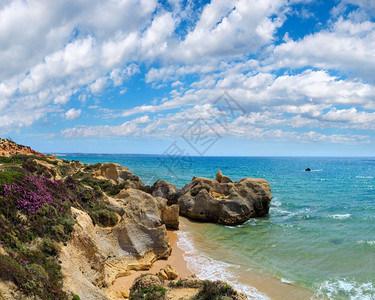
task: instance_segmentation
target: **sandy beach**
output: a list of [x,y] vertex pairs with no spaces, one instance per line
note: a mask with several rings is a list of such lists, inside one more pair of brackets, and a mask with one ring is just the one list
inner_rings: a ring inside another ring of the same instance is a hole
[[[255,288],[262,294],[272,299],[288,299],[292,300],[296,299],[308,299],[313,296],[313,293],[308,289],[288,283],[283,283],[280,278],[264,275],[254,271],[249,271],[244,274],[243,273],[238,283],[251,286]],[[172,265],[176,270],[180,278],[182,278],[193,274],[195,270],[189,270],[187,262],[184,258],[184,254],[186,257],[190,256],[178,247],[178,234],[174,231],[168,231],[168,234],[172,248],[172,255],[166,260],[159,260],[155,262],[150,270],[142,271],[132,271],[129,276],[117,278],[111,288],[112,292],[128,292],[132,284],[137,277],[144,273],[155,273],[168,264]],[[180,219],[182,231],[187,231],[194,226],[205,226],[205,223],[197,223],[181,217]]]

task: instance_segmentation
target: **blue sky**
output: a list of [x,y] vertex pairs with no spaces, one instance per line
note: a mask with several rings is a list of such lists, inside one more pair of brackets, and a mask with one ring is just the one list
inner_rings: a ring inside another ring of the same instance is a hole
[[113,0],[109,1],[89,0],[48,1],[44,0],[2,0],[0,6],[0,137],[7,137],[43,152],[137,153],[166,154],[172,144],[189,155],[298,155],[375,156],[375,2],[371,0],[316,1],[306,0],[222,0],[206,1],[176,0]]

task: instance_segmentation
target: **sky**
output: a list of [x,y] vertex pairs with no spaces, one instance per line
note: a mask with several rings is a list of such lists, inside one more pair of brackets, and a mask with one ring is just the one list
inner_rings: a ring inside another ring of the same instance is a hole
[[43,152],[66,153],[112,153],[208,155],[251,156],[265,155],[282,156],[375,156],[375,0],[211,0],[107,0],[0,0],[0,137],[9,138]]

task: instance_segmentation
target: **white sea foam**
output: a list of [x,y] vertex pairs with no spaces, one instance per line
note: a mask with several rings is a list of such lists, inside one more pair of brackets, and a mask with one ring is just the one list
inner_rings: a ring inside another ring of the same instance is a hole
[[356,178],[363,179],[374,179],[374,177],[372,176],[356,176]]
[[330,215],[331,218],[341,220],[350,218],[351,214],[333,214],[335,215]]
[[361,240],[356,242],[359,244],[365,244],[373,246],[375,246],[375,241],[373,240],[369,241]]
[[271,207],[279,207],[283,204],[281,202],[274,199],[271,201]]
[[187,263],[188,268],[197,275],[197,277],[203,280],[207,279],[214,280],[223,280],[229,283],[237,290],[246,294],[249,299],[270,299],[261,293],[256,288],[238,282],[238,278],[232,270],[238,268],[238,266],[215,260],[200,253],[193,247],[193,241],[188,232],[178,231],[178,239],[177,246],[184,251],[184,258]]
[[345,279],[336,279],[332,280],[328,280],[318,285],[318,291],[312,299],[320,299],[324,297],[328,297],[330,299],[345,299],[360,300],[374,299],[375,295],[375,289],[372,283],[359,283]]
[[281,282],[285,284],[291,284],[295,282],[288,280],[284,278],[281,278]]

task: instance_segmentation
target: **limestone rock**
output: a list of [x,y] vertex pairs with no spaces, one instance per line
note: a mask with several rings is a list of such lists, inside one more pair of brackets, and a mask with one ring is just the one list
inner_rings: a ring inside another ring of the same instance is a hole
[[175,204],[173,205],[164,207],[162,210],[162,214],[161,216],[163,225],[164,223],[168,229],[177,230],[179,229],[179,205]]
[[[150,195],[145,193],[149,198],[142,202],[135,198],[127,198],[128,203],[124,205],[122,217],[119,223],[111,228],[102,228],[94,225],[88,214],[72,207],[72,213],[76,219],[77,223],[72,234],[72,238],[65,247],[62,247],[59,258],[62,262],[62,270],[64,277],[64,287],[66,291],[79,295],[83,299],[108,299],[109,290],[105,289],[118,277],[126,275],[131,270],[138,270],[151,268],[153,262],[161,258],[166,258],[172,253],[165,225],[161,222],[159,203]],[[163,199],[165,205],[167,201]]]
[[174,268],[170,265],[169,264],[164,267],[165,268],[160,269],[156,276],[158,276],[166,280],[173,280],[177,278],[178,278],[178,274]]
[[93,176],[99,179],[105,179],[112,180],[116,183],[121,183],[126,182],[129,187],[142,190],[145,189],[145,185],[142,182],[139,177],[129,171],[129,169],[118,164],[112,163],[104,163],[99,166],[93,170]]
[[167,206],[167,201],[165,198],[155,197],[143,191],[130,188],[131,189],[123,190],[112,201],[112,206],[121,216],[126,212],[128,216],[130,212],[134,217],[142,222],[147,226],[158,226],[165,224],[168,229],[178,229],[179,225],[179,206],[177,205]]
[[175,198],[175,194],[180,190],[174,186],[174,185],[163,180],[157,180],[151,188],[151,192],[154,197],[160,197],[164,198],[168,200],[168,205],[176,204],[177,203],[177,199]]
[[265,179],[259,179],[245,178],[238,182],[225,182],[221,183],[218,181],[228,181],[222,177],[221,171],[217,176],[219,180],[203,178],[196,178],[191,182],[186,185],[177,193],[178,201],[180,208],[180,214],[195,220],[214,222],[221,224],[232,225],[240,224],[252,217],[260,217],[265,215],[269,212],[270,202],[272,198],[270,185]]
[[216,175],[216,180],[220,183],[232,183],[232,180],[227,176],[223,175],[221,171],[219,170]]
[[30,147],[16,144],[16,143],[8,139],[1,139],[0,137],[0,157],[8,157],[14,155],[32,155],[42,157],[44,157],[44,155],[31,149]]

